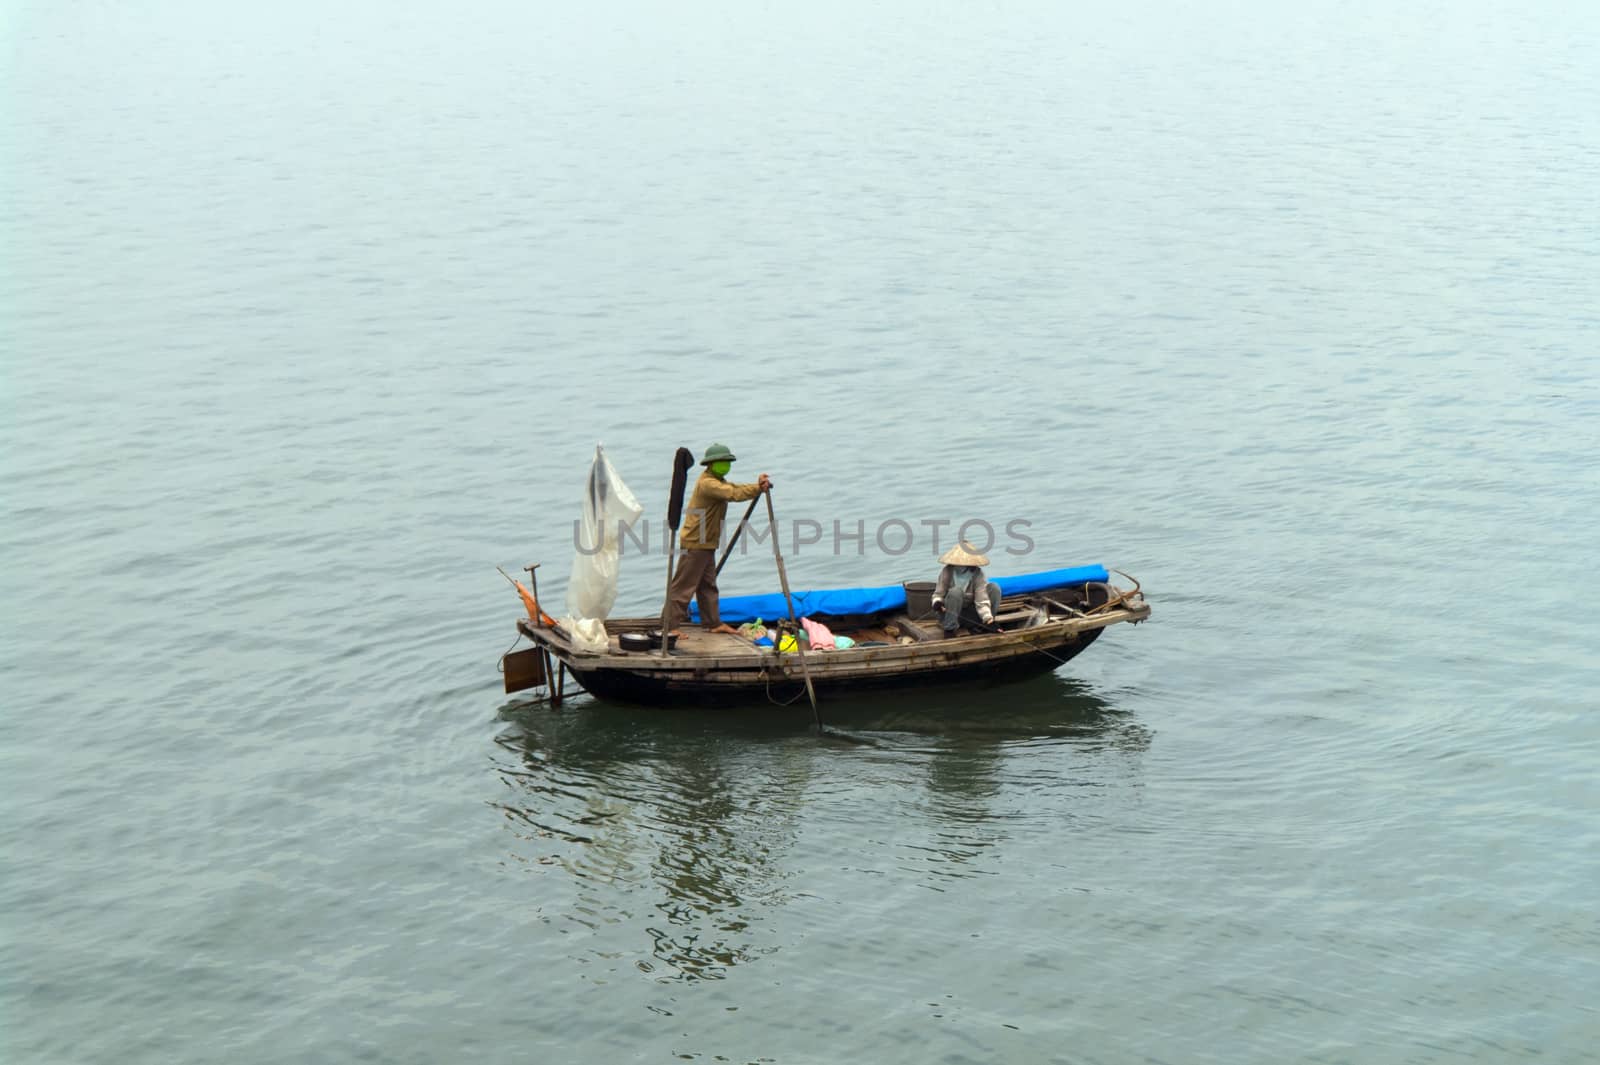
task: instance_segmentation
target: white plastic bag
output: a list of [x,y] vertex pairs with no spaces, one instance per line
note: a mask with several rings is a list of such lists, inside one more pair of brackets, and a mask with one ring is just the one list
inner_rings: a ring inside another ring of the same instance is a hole
[[610,644],[603,620],[596,618],[569,619],[564,623],[573,645],[578,651],[597,653],[604,653]]
[[[578,538],[567,590],[566,604],[572,631],[577,632],[579,622],[585,619],[605,619],[614,604],[618,589],[620,529],[631,529],[642,513],[643,507],[618,475],[598,444],[587,481],[582,517],[577,530]],[[603,628],[600,650],[604,649]]]

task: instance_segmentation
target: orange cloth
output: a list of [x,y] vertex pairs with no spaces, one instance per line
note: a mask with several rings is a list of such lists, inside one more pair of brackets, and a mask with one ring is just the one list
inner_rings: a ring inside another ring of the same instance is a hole
[[525,605],[531,619],[553,628],[557,623],[548,615],[543,613],[538,604],[536,599],[521,582],[513,579],[512,582]]

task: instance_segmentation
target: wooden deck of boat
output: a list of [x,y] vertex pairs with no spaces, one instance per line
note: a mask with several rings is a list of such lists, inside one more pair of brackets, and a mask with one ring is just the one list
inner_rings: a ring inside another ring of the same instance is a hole
[[[695,656],[736,657],[743,655],[758,657],[770,653],[770,649],[757,647],[749,640],[737,635],[707,631],[697,626],[684,625],[679,630],[680,634],[674,649],[675,654]],[[611,634],[610,647],[612,653],[620,653],[617,634]],[[637,654],[647,654],[651,652],[633,652]]]
[[[673,655],[724,659],[743,657],[764,658],[773,655],[773,648],[756,646],[750,639],[741,635],[714,632],[687,624],[680,627]],[[897,636],[880,626],[853,627],[846,631],[859,644],[868,641],[890,645],[897,644]],[[903,617],[891,620],[900,633],[918,642],[938,637],[930,622],[914,623]],[[619,643],[620,631],[638,631],[631,626],[609,632],[609,654],[649,655],[652,651],[624,652]],[[845,629],[835,635],[846,635]]]
[[[1015,624],[1012,628],[994,633],[962,631],[957,639],[944,639],[934,619],[911,620],[906,614],[872,618],[836,627],[835,635],[848,635],[858,642],[852,649],[816,651],[812,655],[824,668],[851,669],[858,665],[875,670],[903,660],[909,666],[933,653],[943,660],[1025,653],[1039,645],[1052,643],[1123,621],[1137,621],[1148,615],[1148,606],[1141,602],[1093,617],[1051,617],[1048,623],[1036,627],[1026,624],[1027,614],[1003,611],[996,620]],[[600,668],[648,671],[790,669],[796,656],[778,653],[771,647],[760,647],[741,635],[706,631],[694,623],[681,626],[675,648],[664,657],[657,650],[625,651],[620,647],[619,634],[650,631],[659,625],[658,618],[608,619],[609,646],[602,652],[578,652],[562,630],[533,626],[525,617],[517,623],[522,633],[568,661],[574,669]]]

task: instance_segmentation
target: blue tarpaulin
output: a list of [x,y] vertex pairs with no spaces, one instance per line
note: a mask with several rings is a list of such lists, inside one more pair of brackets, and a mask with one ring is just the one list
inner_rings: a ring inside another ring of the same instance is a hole
[[[903,585],[877,587],[796,591],[792,593],[796,616],[833,616],[874,613],[887,610],[904,609],[906,601]],[[990,582],[998,585],[1004,595],[1019,595],[1109,580],[1109,574],[1103,565],[1087,565],[1006,577],[992,577]],[[720,600],[720,612],[724,622],[736,624],[760,618],[770,621],[788,617],[788,610],[783,594],[778,592],[759,595],[727,597]],[[691,602],[689,612],[692,621],[699,622],[698,603]]]

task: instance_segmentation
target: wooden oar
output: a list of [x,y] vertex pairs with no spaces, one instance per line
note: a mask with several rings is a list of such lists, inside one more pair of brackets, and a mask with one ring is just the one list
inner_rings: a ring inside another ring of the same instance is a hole
[[752,500],[749,507],[736,527],[735,531],[716,566],[715,575],[719,576],[721,571],[754,511],[760,502],[760,495]]
[[803,647],[802,633],[795,611],[778,542],[778,534],[770,491],[761,493],[766,498],[775,559],[781,585],[786,601],[790,621],[795,630],[794,635],[796,651],[800,661],[817,731],[821,733],[823,729],[815,693]]

